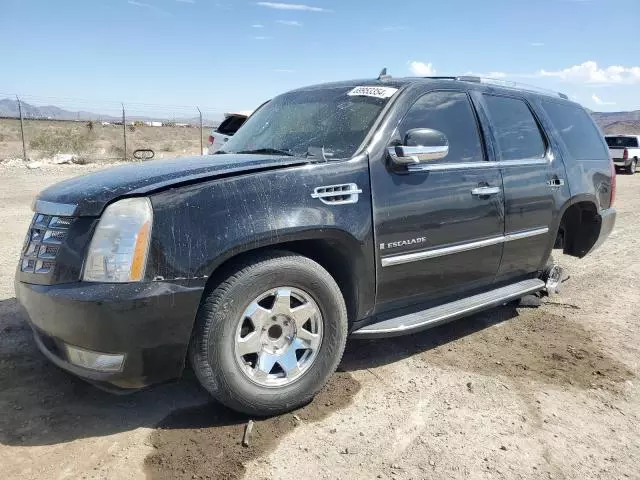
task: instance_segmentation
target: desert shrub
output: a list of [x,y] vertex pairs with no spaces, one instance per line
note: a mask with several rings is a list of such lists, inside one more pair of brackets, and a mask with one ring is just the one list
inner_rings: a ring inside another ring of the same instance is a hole
[[51,156],[61,153],[70,153],[80,157],[85,157],[91,154],[95,149],[95,136],[90,132],[84,132],[74,128],[69,128],[65,129],[46,129],[37,134],[29,143],[31,149],[38,150],[46,155]]
[[114,157],[121,158],[125,157],[124,156],[124,149],[122,146],[116,145],[111,145],[109,149],[110,154]]
[[173,143],[167,143],[162,146],[161,151],[168,152],[173,152],[175,149],[175,147]]

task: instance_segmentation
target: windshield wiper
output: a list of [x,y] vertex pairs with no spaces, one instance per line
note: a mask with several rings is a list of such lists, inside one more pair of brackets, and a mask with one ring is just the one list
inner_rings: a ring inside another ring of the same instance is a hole
[[261,154],[276,155],[291,156],[295,155],[289,151],[271,148],[259,148],[261,149],[248,150],[240,151],[235,153],[242,154]]

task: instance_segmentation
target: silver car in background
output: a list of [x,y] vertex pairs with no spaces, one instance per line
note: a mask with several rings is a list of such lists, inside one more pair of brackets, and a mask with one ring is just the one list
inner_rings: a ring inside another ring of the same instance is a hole
[[248,117],[253,112],[249,111],[242,111],[244,112],[228,113],[224,114],[225,118],[217,128],[212,129],[211,133],[208,138],[208,154],[212,154],[224,146],[224,145],[236,132],[244,123]]

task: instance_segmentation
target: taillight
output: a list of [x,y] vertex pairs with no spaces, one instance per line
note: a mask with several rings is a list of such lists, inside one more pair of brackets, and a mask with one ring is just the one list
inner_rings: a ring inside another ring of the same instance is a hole
[[629,153],[627,148],[625,148],[623,154],[623,160],[627,160],[629,156]]
[[[612,159],[610,163],[611,167],[611,184],[610,203],[610,207],[613,207],[613,205],[615,201],[616,193],[617,179],[615,165]],[[627,153],[625,149],[625,152],[628,156],[628,151]]]
[[208,140],[209,144],[213,144],[215,140],[213,136],[211,134],[208,138]]

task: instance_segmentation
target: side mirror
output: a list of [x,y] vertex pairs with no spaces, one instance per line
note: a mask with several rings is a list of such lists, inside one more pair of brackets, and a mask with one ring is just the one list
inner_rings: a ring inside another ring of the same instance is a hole
[[388,147],[388,151],[394,163],[401,165],[416,164],[445,158],[448,154],[449,150],[449,144],[445,135],[437,130],[420,128],[409,130],[406,134],[402,145]]

